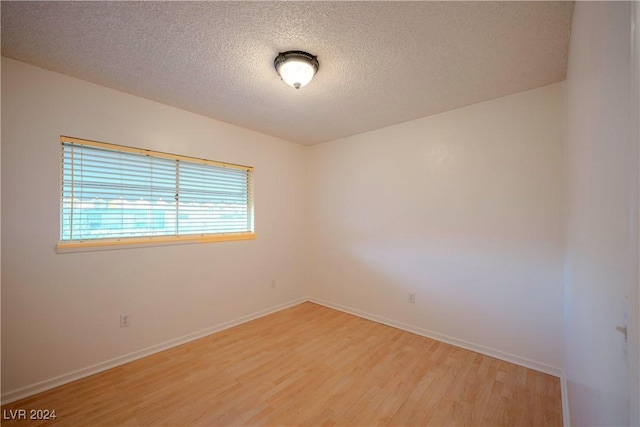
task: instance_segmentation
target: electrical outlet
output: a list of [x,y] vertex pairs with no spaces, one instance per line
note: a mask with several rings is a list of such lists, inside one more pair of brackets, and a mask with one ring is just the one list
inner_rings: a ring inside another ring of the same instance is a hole
[[120,326],[121,328],[130,326],[130,316],[127,314],[121,314],[120,317]]
[[272,280],[271,283],[271,288],[274,289],[276,288],[276,280]]
[[408,300],[409,303],[415,304],[415,293],[409,293]]

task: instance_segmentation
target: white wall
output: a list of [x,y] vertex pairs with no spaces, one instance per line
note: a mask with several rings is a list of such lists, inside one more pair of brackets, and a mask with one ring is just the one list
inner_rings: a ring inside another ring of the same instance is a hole
[[[638,425],[638,332],[637,328],[638,286],[638,188],[639,182],[637,129],[638,123],[637,98],[637,75],[632,78],[631,22],[633,18],[631,2],[576,2],[574,12],[566,86],[567,109],[566,130],[566,180],[567,208],[566,223],[565,344],[565,366],[571,421],[572,425]],[[630,314],[633,321],[629,325],[629,343],[627,349],[622,334],[616,331],[616,326],[621,324],[625,296],[629,297]],[[629,402],[630,391],[635,401]]]
[[[306,296],[305,182],[307,151],[304,147],[103,87],[3,58],[2,66],[2,391],[7,394],[26,386],[176,338]],[[54,253],[59,234],[59,139],[60,134],[255,166],[256,240],[63,254]],[[128,311],[133,324],[128,328],[119,329],[119,314]],[[277,287],[271,290],[271,279],[277,279]]]
[[[562,368],[563,311],[563,84],[561,83],[312,147],[310,160],[312,275],[311,295],[318,299],[406,325],[429,334],[558,374]],[[409,292],[416,293],[416,305],[407,302]]]

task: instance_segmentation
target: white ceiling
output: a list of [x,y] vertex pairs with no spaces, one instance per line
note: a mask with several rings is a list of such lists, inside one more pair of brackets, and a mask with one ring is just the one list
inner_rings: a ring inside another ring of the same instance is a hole
[[[2,55],[264,133],[307,145],[332,140],[561,81],[565,79],[573,2],[148,2],[1,2]],[[298,91],[281,82],[272,65],[278,51],[305,50],[317,56],[321,66],[313,82]]]

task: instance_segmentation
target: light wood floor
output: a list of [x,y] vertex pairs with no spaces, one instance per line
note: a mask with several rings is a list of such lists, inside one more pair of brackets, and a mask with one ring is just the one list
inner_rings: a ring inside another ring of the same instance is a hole
[[[372,426],[376,425],[415,426],[558,426],[562,424],[560,386],[558,378],[310,303],[304,303],[274,314],[19,401],[2,407],[4,415],[11,409],[56,409],[56,421],[41,424],[85,426],[106,425],[130,426],[243,425]],[[2,426],[36,425],[29,422],[3,420]]]

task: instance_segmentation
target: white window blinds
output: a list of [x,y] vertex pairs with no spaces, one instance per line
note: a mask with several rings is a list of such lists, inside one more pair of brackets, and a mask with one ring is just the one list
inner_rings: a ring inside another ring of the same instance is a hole
[[61,137],[62,151],[61,244],[82,241],[96,242],[138,240],[149,242],[155,240],[165,241],[169,239],[235,236],[253,234],[252,168],[218,162],[67,137]]

